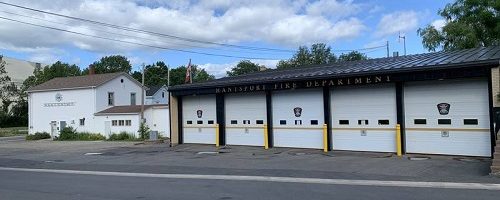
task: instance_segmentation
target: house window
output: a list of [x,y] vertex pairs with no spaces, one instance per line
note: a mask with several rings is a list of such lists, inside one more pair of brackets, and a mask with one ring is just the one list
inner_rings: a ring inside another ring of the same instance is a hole
[[108,106],[113,106],[114,104],[114,93],[112,92],[108,92]]
[[131,120],[125,120],[125,125],[127,126],[131,126]]
[[117,126],[118,124],[118,120],[112,120],[112,126]]
[[130,100],[131,104],[130,102],[131,105],[136,105],[136,93],[131,93],[130,96]]
[[79,119],[79,121],[80,123],[79,122],[80,126],[84,126],[85,124],[85,118],[81,118],[83,119]]
[[162,92],[162,98],[165,98],[165,92]]
[[118,120],[118,126],[124,126],[124,120]]

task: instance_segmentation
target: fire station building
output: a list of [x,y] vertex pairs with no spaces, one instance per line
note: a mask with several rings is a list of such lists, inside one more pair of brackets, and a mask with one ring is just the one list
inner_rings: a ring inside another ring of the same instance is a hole
[[195,143],[219,145],[240,145],[261,146],[266,148],[279,147],[311,148],[332,151],[340,150],[455,155],[490,157],[493,153],[496,137],[495,127],[499,91],[500,47],[489,47],[447,52],[441,52],[339,63],[317,66],[310,66],[286,70],[270,70],[234,77],[227,77],[205,82],[170,87],[170,135],[172,145],[187,143]]

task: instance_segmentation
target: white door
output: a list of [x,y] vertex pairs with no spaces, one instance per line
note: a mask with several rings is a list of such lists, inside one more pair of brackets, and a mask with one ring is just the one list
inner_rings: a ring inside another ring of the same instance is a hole
[[367,151],[386,152],[396,152],[396,109],[395,84],[378,84],[374,85],[341,87],[337,87],[331,90],[332,135],[333,149],[338,150]]
[[51,137],[57,136],[58,134],[57,125],[57,121],[51,121],[50,125],[51,127]]
[[273,132],[274,146],[279,147],[289,147],[310,148],[323,149],[323,132],[322,128],[324,123],[323,100],[323,91],[320,89],[306,89],[300,90],[279,91],[273,92],[272,97],[273,121]]
[[453,155],[482,156],[491,156],[490,144],[488,84],[486,79],[465,79],[463,80],[450,80],[406,83],[404,88],[405,94],[406,142],[406,149],[408,153],[442,154]]
[[215,95],[198,95],[196,96],[187,96],[183,97],[182,102],[183,130],[183,143],[189,143],[215,144],[216,136],[216,102]]
[[105,122],[104,126],[105,124],[105,135],[108,137],[112,136],[111,135],[111,121],[105,121],[104,124]]
[[260,146],[264,146],[264,125],[266,122],[266,98],[265,93],[240,93],[236,94],[229,94],[225,96],[225,107],[226,129],[226,143],[229,145],[241,145]]

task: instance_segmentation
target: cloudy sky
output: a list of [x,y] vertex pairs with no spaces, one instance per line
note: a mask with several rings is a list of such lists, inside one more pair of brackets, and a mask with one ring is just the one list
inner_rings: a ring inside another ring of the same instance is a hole
[[[349,0],[345,1],[335,0],[206,0],[73,0],[0,0],[0,1],[38,10],[91,20],[134,29],[129,31],[62,17],[6,5],[0,3],[0,53],[5,56],[50,64],[58,60],[84,67],[106,55],[122,54],[128,57],[136,70],[143,63],[147,64],[162,60],[174,67],[187,64],[189,59],[219,77],[224,75],[225,71],[242,59],[246,58],[273,68],[278,60],[290,58],[296,48],[301,45],[308,45],[319,42],[328,43],[338,55],[344,50],[369,48],[384,45],[389,40],[391,55],[394,50],[403,53],[403,43],[398,41],[399,32],[406,36],[407,54],[426,53],[421,44],[421,39],[416,33],[417,28],[430,24],[440,27],[444,23],[436,12],[451,1],[419,0]],[[385,47],[362,51],[370,57],[382,57],[386,55]],[[141,30],[157,33],[153,34],[142,33],[136,30]],[[222,46],[213,43],[234,45],[238,47]],[[33,25],[55,28],[56,30],[39,27]]]

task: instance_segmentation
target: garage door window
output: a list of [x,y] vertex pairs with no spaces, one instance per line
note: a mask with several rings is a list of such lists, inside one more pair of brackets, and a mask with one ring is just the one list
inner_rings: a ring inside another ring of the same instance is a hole
[[349,125],[349,120],[339,120],[339,125]]
[[438,119],[438,124],[441,125],[450,125],[451,123],[451,119]]
[[243,120],[243,124],[250,124],[250,120]]
[[280,120],[280,125],[286,125],[286,120]]
[[427,124],[426,119],[414,119],[414,124],[419,125],[423,125]]
[[198,124],[203,124],[203,121],[202,120],[198,120],[197,123]]
[[231,120],[231,122],[229,123],[233,124],[237,124],[237,120]]
[[302,120],[295,120],[295,125],[302,125]]
[[193,124],[193,123],[190,119],[189,121],[188,119],[187,124]]
[[207,124],[214,124],[214,120],[208,120]]
[[464,119],[464,125],[478,125],[478,119]]
[[378,120],[378,125],[389,125],[389,120]]
[[256,120],[256,124],[263,124],[263,120]]
[[358,120],[358,125],[368,125],[368,120]]
[[318,125],[318,120],[311,120],[311,125]]

